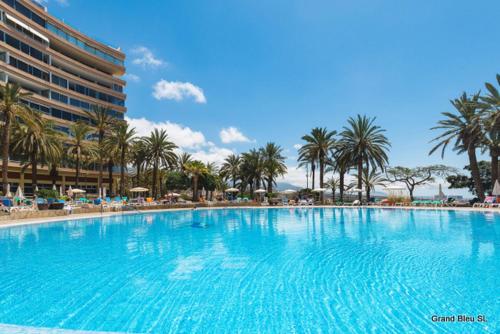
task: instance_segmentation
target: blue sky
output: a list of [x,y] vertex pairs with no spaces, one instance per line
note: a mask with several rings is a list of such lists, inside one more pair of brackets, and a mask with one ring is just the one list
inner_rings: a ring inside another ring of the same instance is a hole
[[418,166],[434,163],[443,163],[462,168],[466,163],[466,157],[449,152],[443,162],[438,155],[428,158],[429,141],[436,134],[429,130],[440,117],[440,112],[452,110],[448,100],[457,96],[463,91],[475,92],[483,88],[484,81],[492,81],[500,70],[498,34],[499,0],[478,0],[473,3],[464,0],[420,1],[382,0],[335,1],[309,0],[239,1],[231,0],[179,1],[47,0],[48,11],[87,34],[121,47],[127,54],[128,116],[141,132],[147,132],[154,126],[165,126],[186,150],[205,160],[218,160],[231,151],[240,152],[273,140],[285,148],[291,173],[286,179],[296,184],[305,182],[301,171],[296,170],[296,144],[300,144],[300,137],[316,125],[338,130],[346,123],[346,119],[359,113],[377,117],[377,123],[386,129],[393,146],[390,155],[390,165]]

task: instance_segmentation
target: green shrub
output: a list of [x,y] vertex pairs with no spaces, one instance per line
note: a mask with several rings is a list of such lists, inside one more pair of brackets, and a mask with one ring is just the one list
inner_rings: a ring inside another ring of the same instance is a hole
[[55,190],[51,189],[42,189],[37,192],[37,196],[40,198],[47,199],[51,198],[56,199],[60,198],[59,197],[59,192]]

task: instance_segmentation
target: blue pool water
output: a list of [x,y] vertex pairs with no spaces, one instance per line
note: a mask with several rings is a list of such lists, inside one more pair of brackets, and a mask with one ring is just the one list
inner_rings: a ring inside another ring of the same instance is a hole
[[[353,209],[285,208],[274,209],[197,210],[120,216],[0,229],[0,324],[10,329],[12,325],[76,330],[145,333],[287,333],[322,332],[355,333],[378,332],[495,333],[500,331],[500,216],[496,214],[452,211]],[[466,315],[476,317],[473,323],[436,323],[430,319],[434,316]],[[478,322],[477,315],[483,315],[488,322]]]

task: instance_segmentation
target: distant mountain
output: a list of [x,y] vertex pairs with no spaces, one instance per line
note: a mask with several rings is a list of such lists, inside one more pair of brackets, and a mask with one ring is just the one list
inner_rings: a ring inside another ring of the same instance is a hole
[[277,186],[276,187],[277,191],[283,191],[288,189],[299,190],[302,188],[297,186],[296,186],[286,182],[277,182]]

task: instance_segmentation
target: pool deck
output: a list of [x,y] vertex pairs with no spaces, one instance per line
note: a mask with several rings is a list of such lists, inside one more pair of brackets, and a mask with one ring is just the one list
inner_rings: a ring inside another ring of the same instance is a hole
[[175,208],[152,210],[153,209],[145,210],[127,211],[109,212],[97,213],[75,214],[55,217],[8,220],[0,223],[0,228],[5,228],[17,226],[48,223],[64,221],[71,221],[75,220],[86,219],[110,217],[120,215],[128,215],[147,214],[161,212],[183,211],[190,210],[215,210],[238,209],[303,209],[326,208],[361,209],[376,209],[399,210],[406,210],[459,211],[494,213],[500,213],[500,208],[483,208],[461,207],[423,207],[401,206],[342,206],[320,205],[314,206],[265,206],[215,207],[187,208]]

